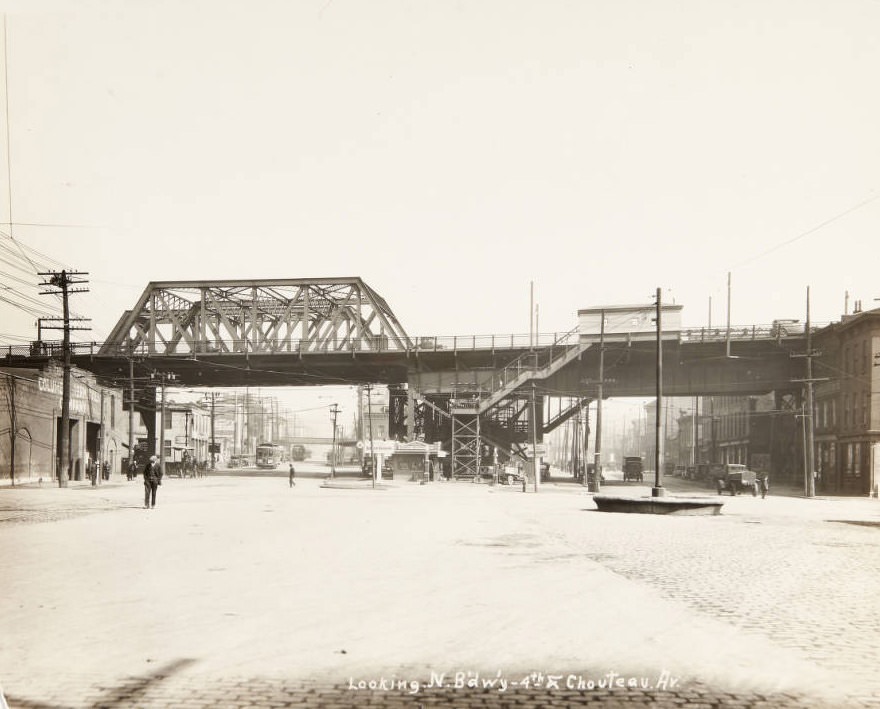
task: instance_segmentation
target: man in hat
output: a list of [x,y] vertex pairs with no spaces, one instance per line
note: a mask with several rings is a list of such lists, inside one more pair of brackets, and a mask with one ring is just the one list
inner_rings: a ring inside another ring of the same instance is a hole
[[157,488],[161,483],[163,473],[156,455],[152,455],[144,470],[145,503],[144,508],[155,508]]

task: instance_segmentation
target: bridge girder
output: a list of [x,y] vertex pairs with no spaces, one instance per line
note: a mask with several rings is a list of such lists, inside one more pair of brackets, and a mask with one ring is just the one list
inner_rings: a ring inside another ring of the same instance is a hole
[[381,350],[390,346],[404,350],[412,346],[411,340],[384,299],[359,277],[345,278],[150,282],[132,309],[123,314],[100,351],[101,355],[123,354],[156,355],[314,353]]

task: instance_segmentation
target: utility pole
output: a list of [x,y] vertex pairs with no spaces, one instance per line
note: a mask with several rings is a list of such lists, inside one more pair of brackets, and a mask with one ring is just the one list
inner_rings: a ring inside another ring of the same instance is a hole
[[15,486],[16,441],[18,426],[17,420],[16,391],[16,380],[12,374],[7,374],[10,393],[10,454],[10,473],[11,485]]
[[330,459],[331,471],[331,478],[335,478],[336,452],[337,418],[339,411],[338,403],[334,403],[331,407],[330,412],[332,416],[333,424],[333,429],[331,453]]
[[369,436],[372,486],[374,489],[376,482],[376,461],[373,448],[373,434],[371,408],[371,396],[372,384],[367,384],[365,387],[367,395],[367,415]]
[[590,432],[590,412],[589,401],[582,406],[583,416],[583,429],[582,444],[580,454],[583,463],[584,473],[584,485],[588,485],[589,438]]
[[600,492],[601,476],[602,420],[603,389],[604,379],[604,346],[605,314],[603,309],[600,314],[599,368],[597,394],[596,428],[595,439],[594,464],[594,477],[593,492]]
[[154,372],[150,377],[160,379],[161,393],[160,420],[159,449],[159,455],[160,469],[164,474],[165,466],[165,427],[166,405],[166,385],[167,381],[172,381],[176,379],[175,373],[161,372]]
[[60,438],[61,458],[58,481],[59,487],[67,487],[70,463],[69,417],[70,403],[70,329],[87,329],[85,328],[71,328],[70,324],[69,301],[69,293],[85,292],[89,289],[79,288],[70,289],[72,285],[83,284],[85,280],[77,280],[88,273],[63,270],[59,272],[43,272],[37,274],[49,279],[39,285],[58,289],[54,290],[41,291],[41,294],[61,294],[63,310],[63,366],[61,432]]
[[806,498],[815,496],[814,457],[813,384],[818,381],[827,381],[827,378],[813,378],[812,359],[819,353],[812,351],[812,343],[810,309],[810,290],[807,286],[806,321],[805,325],[806,345],[806,352],[802,355],[790,355],[794,357],[806,357],[806,379],[793,381],[805,383],[805,403],[802,409],[803,422],[802,426],[804,451],[803,459],[804,471],[804,490]]
[[215,414],[216,392],[211,392],[211,419],[210,423],[211,427],[211,469],[213,472],[216,468],[216,452],[215,429]]
[[134,411],[135,401],[134,378],[134,362],[130,352],[129,357],[129,415],[128,438],[128,472],[132,471],[132,463],[134,460]]
[[806,416],[807,434],[805,444],[807,449],[806,453],[807,497],[815,497],[814,452],[813,397],[812,344],[810,306],[810,289],[808,285],[807,289],[806,312],[806,348],[807,352],[806,365]]
[[661,477],[661,430],[661,414],[663,393],[662,388],[662,319],[661,288],[657,287],[656,292],[656,395],[655,426],[655,484],[652,490],[652,496],[657,497],[665,496],[665,490],[662,486]]
[[540,484],[540,461],[537,449],[537,432],[536,409],[536,385],[533,380],[531,387],[530,402],[530,422],[532,450],[532,462],[534,478],[534,491],[538,492]]
[[103,468],[105,448],[104,443],[105,428],[104,411],[104,388],[101,386],[100,397],[100,422],[99,426],[100,434],[97,441],[98,447],[96,458],[96,471],[92,485],[100,485],[103,474]]
[[531,350],[534,346],[534,281],[530,281],[530,316],[529,323],[530,327],[529,342],[529,347]]
[[728,271],[727,284],[727,315],[726,338],[726,355],[729,359],[731,355],[731,345],[730,341],[731,335],[731,273]]

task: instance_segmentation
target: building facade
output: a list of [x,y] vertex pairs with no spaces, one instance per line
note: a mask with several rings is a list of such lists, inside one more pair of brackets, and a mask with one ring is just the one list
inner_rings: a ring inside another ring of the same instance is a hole
[[[880,308],[842,316],[842,320],[814,333],[811,344],[811,381],[793,382],[793,389],[760,396],[738,397],[698,397],[690,414],[679,416],[677,444],[673,444],[680,461],[690,459],[693,463],[743,463],[758,472],[767,472],[777,482],[795,485],[805,484],[809,431],[812,426],[814,490],[820,494],[861,495],[877,496],[880,489]],[[808,411],[806,391],[808,383],[813,386],[813,409]]]
[[845,494],[877,494],[880,483],[880,365],[880,308],[846,315],[841,320],[817,334],[816,345],[819,351],[814,359],[815,393],[813,411],[816,452],[817,490]]
[[[58,479],[60,465],[62,390],[62,367],[51,361],[44,369],[0,368],[0,482],[47,482]],[[87,480],[93,465],[107,475],[121,474],[123,460],[128,457],[129,415],[123,408],[122,390],[99,384],[91,373],[72,367],[70,379],[69,428],[69,469],[64,473],[69,480]]]

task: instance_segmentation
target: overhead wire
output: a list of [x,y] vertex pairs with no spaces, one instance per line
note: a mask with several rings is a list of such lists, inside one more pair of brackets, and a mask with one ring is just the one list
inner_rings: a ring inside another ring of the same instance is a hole
[[744,265],[748,264],[815,233],[842,218],[859,210],[877,200],[880,199],[880,193],[877,193],[840,212],[812,227],[761,252],[734,265],[730,270],[738,268]]

